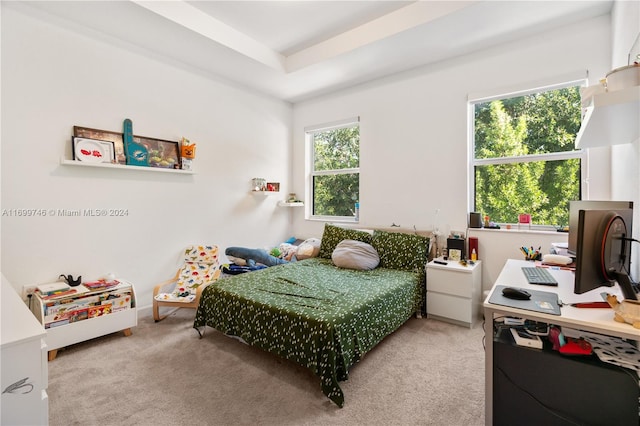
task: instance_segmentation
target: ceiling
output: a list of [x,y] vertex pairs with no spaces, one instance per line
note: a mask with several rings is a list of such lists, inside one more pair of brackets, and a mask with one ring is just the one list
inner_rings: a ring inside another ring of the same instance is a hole
[[187,68],[210,78],[245,87],[290,102],[296,102],[351,86],[529,36],[610,12],[613,2],[609,0],[563,1],[249,1],[134,1],[37,1],[19,3],[21,7],[67,24],[76,30]]

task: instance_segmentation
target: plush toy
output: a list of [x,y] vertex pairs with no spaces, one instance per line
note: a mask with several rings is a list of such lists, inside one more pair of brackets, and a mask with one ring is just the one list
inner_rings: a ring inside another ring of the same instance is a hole
[[278,258],[282,257],[282,252],[280,251],[278,247],[275,247],[271,249],[270,254],[271,256],[278,257]]

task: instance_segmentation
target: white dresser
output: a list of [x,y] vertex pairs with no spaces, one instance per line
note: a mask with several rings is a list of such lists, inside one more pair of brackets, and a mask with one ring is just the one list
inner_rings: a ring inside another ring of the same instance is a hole
[[481,279],[481,261],[477,261],[472,265],[463,266],[457,261],[445,261],[443,265],[435,262],[443,262],[441,258],[427,263],[427,314],[429,318],[435,318],[472,328],[476,321],[480,319],[481,290],[482,286]]
[[48,397],[47,393],[48,381],[47,348],[44,339],[46,335],[44,328],[36,319],[11,285],[2,274],[0,300],[1,298],[0,327],[1,331],[0,340],[1,385],[2,389],[0,411],[1,425],[48,425]]

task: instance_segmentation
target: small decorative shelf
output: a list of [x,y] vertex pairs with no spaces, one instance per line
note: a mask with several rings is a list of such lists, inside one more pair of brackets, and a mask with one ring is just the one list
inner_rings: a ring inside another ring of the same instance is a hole
[[254,195],[261,195],[265,196],[279,193],[279,191],[259,191],[251,190],[253,191],[249,191]]
[[158,172],[184,174],[194,174],[196,173],[192,170],[173,169],[156,167],[134,166],[118,164],[106,163],[92,163],[74,160],[70,160],[62,158],[61,157],[60,164],[65,165],[73,166],[105,168],[116,169],[123,169],[140,171],[147,172]]
[[301,201],[297,202],[291,202],[282,201],[278,202],[278,205],[282,207],[299,207],[304,206],[304,202]]

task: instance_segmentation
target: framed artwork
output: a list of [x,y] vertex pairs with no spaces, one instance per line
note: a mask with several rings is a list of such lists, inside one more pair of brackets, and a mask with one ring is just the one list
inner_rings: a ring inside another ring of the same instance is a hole
[[266,190],[269,191],[274,192],[278,192],[280,189],[280,183],[278,182],[267,182],[266,185]]
[[132,140],[145,146],[148,150],[149,166],[154,167],[177,169],[181,169],[179,142],[168,141],[159,139],[139,136],[134,135]]
[[114,147],[115,157],[115,163],[120,164],[126,164],[126,158],[123,141],[123,134],[115,132],[108,131],[89,128],[84,127],[74,126],[73,131],[75,137],[112,142]]
[[457,249],[449,249],[448,252],[448,259],[454,261],[460,261],[462,253],[461,250]]
[[72,139],[72,147],[73,159],[79,161],[98,163],[111,163],[115,162],[115,149],[114,142],[78,137],[73,136]]
[[[179,142],[170,141],[134,135],[133,138],[135,142],[142,144],[148,149],[149,157],[149,167],[155,167],[177,169],[181,169]],[[123,140],[123,133],[83,127],[78,126],[74,126],[73,131],[75,137],[113,143],[115,159],[115,163],[119,164],[126,165],[126,153]],[[75,148],[74,146],[74,160],[75,158]]]

